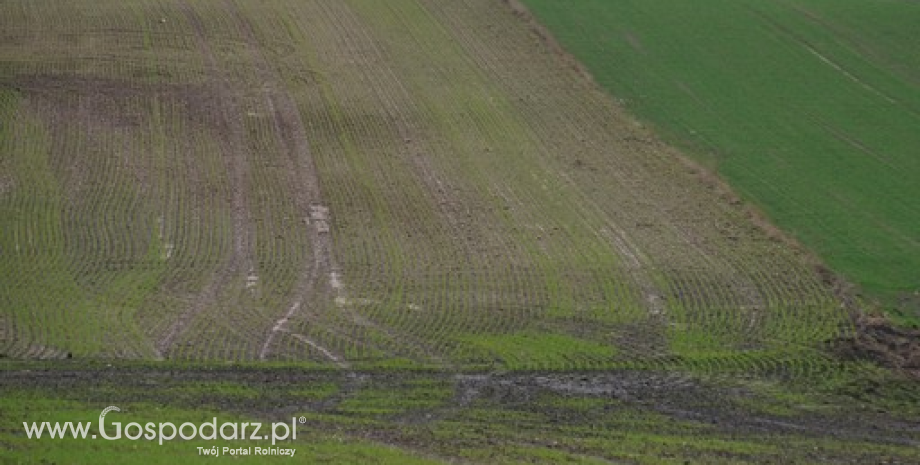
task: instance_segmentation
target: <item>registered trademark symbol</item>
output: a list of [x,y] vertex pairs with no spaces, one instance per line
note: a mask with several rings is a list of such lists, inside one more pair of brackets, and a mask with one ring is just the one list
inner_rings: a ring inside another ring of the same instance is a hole
[[307,420],[305,416],[301,416],[298,421],[299,421],[300,424],[306,424]]

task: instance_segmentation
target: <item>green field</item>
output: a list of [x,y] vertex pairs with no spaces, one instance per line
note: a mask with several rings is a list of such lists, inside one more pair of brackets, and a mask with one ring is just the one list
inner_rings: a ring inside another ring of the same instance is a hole
[[611,91],[621,102],[728,180],[733,187],[828,264],[906,321],[920,322],[920,160],[920,48],[915,29],[920,20],[920,4],[910,1],[821,0],[759,1],[709,0],[679,3],[658,0],[586,1],[527,0],[523,1],[566,48],[585,63],[598,83]]
[[[920,457],[918,433],[905,430],[920,412],[912,384],[877,371],[859,384],[828,379],[797,386],[771,381],[699,381],[675,373],[618,371],[550,374],[517,373],[464,375],[445,372],[368,372],[355,377],[333,370],[304,370],[298,366],[245,365],[200,367],[169,364],[82,365],[76,372],[73,364],[31,362],[6,365],[0,373],[0,463],[168,464],[173,463],[275,463],[281,459],[297,463],[361,464],[470,463],[495,464],[543,463],[716,464],[761,463],[915,463]],[[301,416],[296,439],[279,441],[276,446],[296,450],[293,460],[282,457],[204,457],[197,448],[269,447],[270,440],[165,440],[162,446],[154,439],[28,439],[21,422],[90,422],[95,435],[100,412],[110,404],[121,409],[106,416],[106,435],[114,436],[114,423],[153,423],[260,422],[267,431],[271,422],[288,422]]]
[[743,207],[717,186],[700,181],[701,174],[578,73],[502,2],[290,2],[115,0],[92,4],[46,2],[2,5],[8,39],[0,50],[4,156],[0,276],[6,285],[0,304],[0,353],[13,358],[113,358],[197,361],[308,361],[344,368],[425,366],[485,369],[591,369],[685,364],[701,371],[742,370],[803,374],[823,371],[836,362],[816,348],[832,339],[853,335],[848,310],[806,256],[753,224]]
[[[708,9],[680,12],[670,33],[656,34],[654,5],[608,5],[593,12],[534,2],[538,14],[592,67],[597,44],[621,47],[616,59],[593,71],[613,96],[587,77],[517,3],[487,0],[10,0],[0,7],[0,462],[198,462],[197,442],[58,441],[26,439],[22,421],[90,420],[110,404],[122,407],[115,415],[140,421],[304,418],[295,446],[306,462],[595,463],[861,463],[918,460],[917,335],[864,317],[861,297],[819,268],[809,249],[795,246],[770,222],[756,218],[734,192],[670,144],[681,143],[703,158],[826,261],[889,302],[908,292],[917,254],[912,175],[907,153],[877,145],[911,146],[910,122],[909,61],[885,54],[894,35],[864,40],[895,70],[887,80],[844,60],[850,42],[788,35],[784,5],[727,5],[709,21],[726,24],[710,60],[752,65],[753,76],[700,74],[673,82],[692,56],[665,39]],[[798,80],[765,91],[731,90],[731,81],[777,83],[782,69],[823,76],[854,105],[878,106],[880,112],[818,112],[835,101],[820,91],[781,98]],[[825,158],[849,160],[840,171],[807,170],[821,159],[797,155],[772,118]],[[796,53],[752,57],[735,35],[757,44],[762,33]],[[855,275],[825,247],[848,247],[859,269],[885,282],[885,290]],[[754,141],[786,172],[759,173],[744,145]],[[817,215],[832,196],[850,216],[852,230]],[[798,203],[774,205],[760,194],[765,185]],[[698,103],[677,105],[673,84],[700,98]],[[869,254],[861,245],[902,253],[898,261]],[[786,112],[811,115],[813,124],[798,125]],[[813,245],[818,223],[834,231]],[[734,23],[746,15],[757,19],[758,29]],[[736,113],[719,117],[718,101]]]

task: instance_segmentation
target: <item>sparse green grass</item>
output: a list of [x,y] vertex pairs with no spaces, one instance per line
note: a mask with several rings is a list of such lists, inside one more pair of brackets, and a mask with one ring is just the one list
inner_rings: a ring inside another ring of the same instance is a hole
[[[108,405],[61,399],[45,392],[7,391],[0,402],[0,428],[4,448],[0,448],[0,461],[6,463],[151,464],[195,463],[212,458],[199,455],[198,447],[220,449],[224,447],[239,448],[272,447],[270,442],[245,440],[231,441],[220,440],[210,441],[201,439],[164,441],[163,445],[148,440],[60,439],[27,439],[22,422],[91,422],[96,433],[99,414]],[[438,463],[393,447],[325,433],[315,429],[303,429],[298,434],[298,440],[277,442],[276,447],[297,449],[293,458],[298,463],[336,463],[413,464]],[[106,418],[107,434],[114,434],[113,422],[122,422],[123,426],[131,422],[146,423],[172,422],[178,426],[187,421],[197,425],[217,418],[218,423],[262,421],[235,414],[192,408],[174,408],[142,403],[120,403],[121,412],[112,412]],[[284,458],[249,455],[242,458],[248,463],[276,463]],[[223,387],[216,385],[207,388],[208,393],[225,391]],[[221,456],[220,461],[233,460],[233,457]],[[267,423],[262,426],[261,434],[269,428]]]
[[565,366],[590,366],[590,362],[602,363],[613,359],[616,353],[615,347],[562,334],[545,334],[534,330],[508,334],[484,335],[470,336],[467,342],[472,346],[486,351],[502,365],[514,369],[535,369]]
[[[58,362],[12,362],[0,376],[0,461],[156,462],[200,461],[192,444],[72,443],[35,443],[22,440],[17,420],[92,419],[105,405],[120,405],[127,414],[159,419],[275,418],[295,411],[309,420],[298,441],[299,458],[309,462],[406,463],[426,456],[487,463],[564,462],[713,463],[831,461],[871,461],[885,453],[907,461],[917,458],[914,449],[885,442],[914,437],[884,409],[915,412],[907,383],[860,363],[842,362],[819,350],[821,343],[848,333],[848,315],[804,255],[759,231],[743,210],[680,163],[677,152],[663,144],[549,49],[505,3],[493,0],[218,0],[13,1],[1,2],[0,87],[0,343],[0,355],[13,359],[67,358]],[[893,428],[862,442],[836,439],[836,430],[807,422],[815,411],[853,422],[849,410],[809,408],[826,397],[838,407],[855,398],[867,422]],[[747,414],[804,423],[813,436],[786,447],[795,432],[748,422]],[[694,378],[740,380],[729,389],[714,381],[688,396],[684,391]],[[603,371],[616,375],[600,392],[578,387]],[[743,396],[747,382],[776,383],[757,395]],[[558,388],[550,378],[572,375]]]
[[339,391],[339,389],[337,385],[333,383],[320,383],[318,384],[313,384],[309,386],[305,386],[301,389],[291,391],[290,394],[296,398],[311,401],[321,400],[333,395]]
[[378,419],[398,415],[415,414],[423,416],[434,410],[447,407],[452,400],[453,390],[451,385],[442,382],[438,383],[422,379],[421,382],[402,383],[392,386],[374,387],[362,390],[346,399],[337,407],[337,411],[347,415],[370,417]]
[[[96,421],[101,410],[110,404],[122,408],[106,417],[108,422],[211,421],[290,421],[291,416],[306,418],[295,441],[282,444],[297,449],[297,457],[308,463],[428,463],[441,458],[486,463],[587,463],[624,460],[640,463],[865,463],[887,458],[909,463],[918,459],[916,448],[882,439],[916,437],[905,426],[915,414],[917,395],[904,380],[884,374],[841,377],[818,386],[792,385],[781,381],[717,382],[689,378],[680,384],[662,384],[662,373],[622,372],[610,376],[602,373],[510,375],[481,375],[465,380],[447,372],[413,373],[369,372],[356,379],[330,370],[305,373],[293,367],[237,366],[223,368],[166,364],[120,364],[116,366],[34,363],[5,365],[0,408],[0,462],[62,461],[69,463],[189,463],[199,461],[197,446],[244,447],[266,444],[249,441],[170,441],[162,446],[144,441],[25,440],[21,421]],[[558,375],[577,384],[581,379],[623,386],[616,394],[556,390],[544,382]],[[882,409],[902,409],[904,415],[887,417]],[[56,380],[57,387],[40,386],[35,380]],[[874,431],[873,435],[857,438],[852,436],[855,431]],[[173,379],[176,368],[182,368],[182,379]],[[303,398],[304,390],[321,394]],[[783,424],[803,426],[783,430]]]
[[[475,0],[470,3],[275,0],[256,5],[242,1],[107,0],[83,9],[76,3],[48,3],[32,9],[9,9],[2,17],[15,37],[43,36],[27,50],[4,48],[3,113],[14,123],[0,134],[10,167],[1,197],[4,249],[14,253],[0,265],[11,290],[1,302],[4,353],[12,357],[63,356],[187,360],[310,360],[338,366],[400,370],[445,367],[567,370],[612,367],[664,357],[731,358],[737,348],[769,351],[776,344],[811,345],[846,333],[846,313],[802,255],[769,239],[738,209],[677,164],[677,153],[659,142],[543,45],[505,4]],[[46,29],[45,18],[73,17],[63,33]],[[33,236],[29,252],[15,249]],[[124,60],[100,60],[104,52]]]
[[836,270],[896,311],[907,322],[918,323],[914,293],[920,290],[920,189],[920,166],[915,148],[920,146],[920,56],[913,31],[920,18],[920,5],[906,1],[884,2],[812,0],[781,2],[711,0],[682,4],[665,1],[580,1],[527,0],[523,1],[570,52],[586,64],[597,81],[672,140],[684,146],[727,179],[732,186]]

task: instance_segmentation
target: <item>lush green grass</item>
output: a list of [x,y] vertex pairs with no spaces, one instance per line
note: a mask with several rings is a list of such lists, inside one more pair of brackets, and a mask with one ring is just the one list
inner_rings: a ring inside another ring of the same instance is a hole
[[920,53],[915,32],[920,19],[920,3],[905,1],[825,0],[770,1],[748,0],[707,0],[690,3],[659,0],[524,0],[531,10],[574,55],[586,64],[598,82],[624,101],[625,105],[713,167],[739,191],[835,269],[890,306],[911,306],[898,301],[920,290],[920,134]]

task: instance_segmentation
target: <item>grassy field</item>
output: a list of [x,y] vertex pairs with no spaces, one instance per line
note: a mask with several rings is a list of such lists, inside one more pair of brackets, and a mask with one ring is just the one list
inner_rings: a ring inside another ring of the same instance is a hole
[[744,1],[710,0],[679,5],[665,1],[577,1],[529,0],[524,1],[565,47],[586,64],[597,81],[622,100],[624,104],[725,177],[731,185],[835,269],[862,287],[868,297],[878,300],[906,323],[920,324],[920,158],[916,157],[920,136],[920,54],[914,29],[920,18],[920,6],[916,2],[844,0]]
[[[401,463],[407,460],[502,462],[756,463],[818,461],[860,463],[890,456],[905,461],[915,460],[917,393],[904,373],[880,368],[854,345],[853,296],[818,271],[810,257],[752,218],[744,205],[583,75],[514,5],[495,0],[136,0],[0,1],[0,360],[0,461],[120,461],[138,447],[137,461],[198,460],[192,444],[52,443],[23,439],[20,420],[90,419],[108,405],[121,405],[154,421],[167,416],[275,419],[304,414],[308,421],[298,443],[308,461]],[[96,458],[98,444],[112,446]]]
[[[162,464],[191,463],[216,459],[242,459],[249,463],[270,463],[293,458],[298,463],[430,464],[439,462],[388,445],[325,432],[315,426],[299,431],[300,439],[280,441],[273,447],[270,441],[254,441],[248,438],[235,441],[192,439],[165,440],[161,446],[156,439],[128,439],[124,436],[138,434],[132,430],[121,430],[123,436],[119,440],[61,438],[53,439],[46,434],[40,439],[26,437],[21,425],[25,422],[77,422],[93,424],[93,432],[98,433],[98,417],[104,407],[96,408],[96,403],[85,400],[74,400],[74,393],[62,396],[60,392],[37,392],[34,388],[6,391],[0,406],[3,420],[0,427],[6,432],[0,458],[4,463],[31,463]],[[186,422],[198,425],[218,419],[217,424],[255,422],[262,419],[227,413],[226,405],[210,407],[191,406],[187,400],[207,397],[212,403],[219,398],[222,402],[239,404],[241,397],[226,393],[233,391],[225,384],[214,382],[181,387],[170,391],[176,397],[170,402],[180,407],[164,407],[162,398],[150,403],[134,401],[115,402],[122,412],[107,415],[106,432],[111,438],[116,435],[114,421],[123,424],[172,423],[178,426]],[[198,448],[211,450],[215,447],[223,454],[223,447],[246,449],[251,453],[246,457],[230,455],[205,456]],[[296,449],[292,457],[254,455],[256,447],[264,449],[278,448]],[[106,386],[108,399],[116,391],[138,398],[137,392]],[[260,434],[268,432],[270,423],[266,422],[259,430]],[[88,387],[78,395],[86,399]]]
[[[307,420],[298,424],[297,439],[278,442],[277,447],[295,450],[294,463],[416,463],[621,463],[641,464],[832,463],[913,463],[920,459],[916,445],[920,437],[908,427],[919,412],[914,386],[879,372],[871,376],[879,391],[866,397],[865,386],[833,384],[837,381],[819,380],[797,387],[775,382],[699,381],[675,373],[614,371],[605,373],[460,375],[442,372],[368,372],[355,377],[333,370],[304,370],[297,366],[210,366],[121,364],[86,366],[75,372],[72,363],[37,363],[4,364],[0,406],[0,461],[7,463],[196,463],[215,459],[200,455],[197,447],[268,447],[271,441],[221,440],[129,440],[27,439],[21,422],[50,421],[92,422],[94,434],[100,411],[111,404],[121,409],[106,416],[106,434],[114,435],[114,422],[161,423],[263,422],[263,434],[271,422],[289,422],[293,416]],[[269,463],[287,458],[223,456],[217,462]],[[41,385],[53,379],[54,386]]]
[[663,144],[577,73],[504,4],[493,2],[198,2],[147,0],[93,4],[46,2],[4,4],[3,90],[5,187],[1,198],[4,296],[0,352],[15,358],[105,357],[186,360],[311,360],[341,367],[406,366],[566,369],[600,368],[686,357],[713,367],[760,358],[782,370],[789,351],[801,351],[809,370],[828,363],[813,346],[849,334],[847,311],[805,257],[752,224],[743,208],[678,160],[678,153]]

